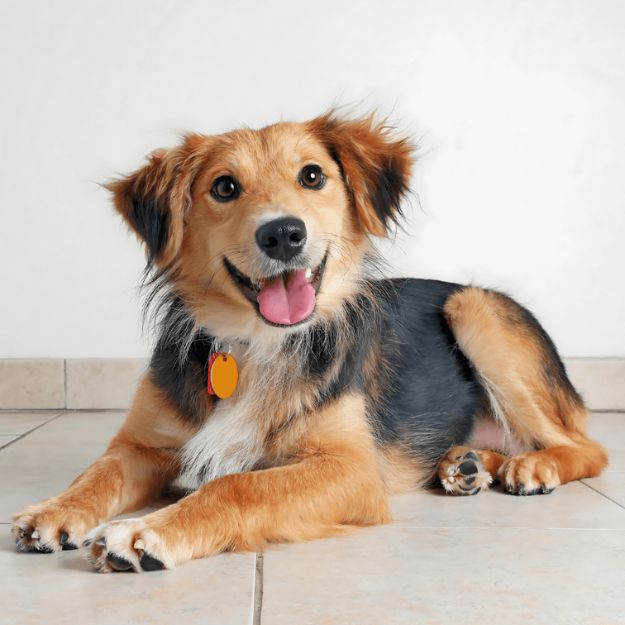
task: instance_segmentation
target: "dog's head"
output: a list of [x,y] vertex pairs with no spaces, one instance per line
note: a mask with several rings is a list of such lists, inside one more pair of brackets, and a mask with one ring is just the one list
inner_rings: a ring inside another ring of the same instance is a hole
[[145,245],[150,263],[170,277],[172,287],[188,306],[196,323],[217,336],[243,339],[286,334],[332,314],[355,290],[362,273],[362,262],[370,247],[368,235],[384,236],[399,214],[401,200],[407,189],[412,162],[412,147],[406,139],[392,137],[388,129],[369,118],[342,121],[330,113],[306,123],[280,123],[258,130],[238,130],[215,136],[188,135],[178,148],[153,152],[144,168],[109,185],[116,207]]

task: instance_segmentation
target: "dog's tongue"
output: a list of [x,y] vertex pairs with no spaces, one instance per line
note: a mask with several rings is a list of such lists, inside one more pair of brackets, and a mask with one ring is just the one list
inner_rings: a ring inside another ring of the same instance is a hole
[[257,297],[260,312],[264,318],[273,323],[281,325],[292,325],[305,319],[312,313],[315,306],[315,289],[306,279],[305,270],[298,270],[289,274],[285,280],[281,275],[262,287]]

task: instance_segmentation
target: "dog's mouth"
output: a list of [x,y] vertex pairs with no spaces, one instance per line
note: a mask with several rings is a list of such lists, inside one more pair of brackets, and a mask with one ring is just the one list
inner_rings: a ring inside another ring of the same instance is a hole
[[279,326],[293,326],[304,322],[311,317],[315,309],[317,296],[326,265],[327,257],[327,252],[321,263],[315,268],[310,267],[285,271],[279,275],[258,279],[247,276],[224,256],[224,263],[230,276],[243,295],[253,304],[263,320],[272,325]]

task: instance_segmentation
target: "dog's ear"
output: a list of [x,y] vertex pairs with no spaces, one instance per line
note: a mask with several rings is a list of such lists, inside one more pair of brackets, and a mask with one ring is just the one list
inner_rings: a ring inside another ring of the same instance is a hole
[[109,182],[105,187],[112,192],[115,207],[130,227],[145,245],[149,265],[156,264],[162,267],[170,265],[176,257],[182,243],[184,218],[191,205],[191,188],[205,155],[203,137],[189,134],[178,148],[157,150],[148,156],[146,165],[128,176]]
[[330,113],[309,122],[310,131],[322,141],[338,165],[352,200],[358,221],[367,232],[379,236],[387,235],[392,224],[397,223],[401,214],[401,200],[407,192],[413,163],[414,146],[405,138],[393,136],[393,129],[384,123],[376,123],[372,115],[358,119],[341,119]]

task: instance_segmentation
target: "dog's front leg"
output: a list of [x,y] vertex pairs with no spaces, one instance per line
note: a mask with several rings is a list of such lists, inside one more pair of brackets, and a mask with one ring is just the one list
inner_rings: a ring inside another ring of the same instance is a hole
[[274,468],[229,475],[213,480],[175,504],[139,519],[115,521],[105,524],[90,534],[90,559],[99,571],[169,569],[177,564],[226,550],[258,550],[269,542],[305,540],[335,534],[346,527],[377,524],[389,521],[388,502],[377,464],[374,443],[366,423],[362,398],[352,395],[341,399],[315,416],[315,424],[297,444],[288,463]]
[[[177,468],[177,449],[189,435],[176,419],[175,411],[167,406],[158,390],[146,379],[139,390],[126,421],[103,455],[73,482],[67,490],[40,503],[29,506],[13,517],[13,533],[19,550],[47,553],[61,549],[76,549],[87,531],[115,515],[141,507],[158,496],[168,482],[172,480]],[[166,434],[158,434],[157,427],[158,423]]]

